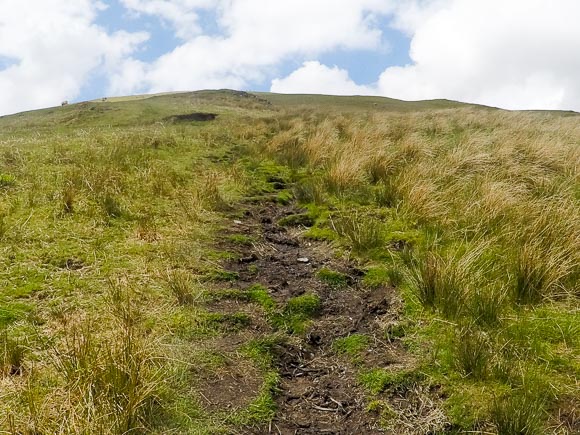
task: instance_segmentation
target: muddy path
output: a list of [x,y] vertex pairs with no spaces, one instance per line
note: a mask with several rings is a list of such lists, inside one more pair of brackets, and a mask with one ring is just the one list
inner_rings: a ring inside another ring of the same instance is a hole
[[[358,384],[357,373],[366,368],[395,368],[407,363],[408,358],[401,344],[387,340],[384,333],[386,326],[397,321],[401,307],[396,291],[386,286],[372,289],[365,288],[362,284],[363,271],[352,261],[337,257],[329,243],[308,240],[302,237],[305,227],[286,227],[278,224],[280,219],[302,211],[294,205],[283,206],[270,203],[249,206],[243,217],[231,217],[230,227],[223,236],[221,248],[237,254],[237,259],[226,261],[223,268],[237,274],[237,279],[228,285],[233,289],[243,290],[258,283],[266,287],[278,306],[284,306],[289,299],[308,293],[318,295],[321,303],[319,311],[312,319],[307,330],[300,333],[284,332],[288,339],[277,345],[274,351],[275,367],[282,377],[276,397],[277,413],[271,424],[265,428],[247,428],[244,433],[313,434],[366,434],[383,433],[378,422],[379,416],[368,411],[368,397]],[[333,344],[337,339],[363,333],[369,340],[356,362],[347,356],[339,354]],[[251,326],[246,332],[229,336],[229,345],[233,348],[242,344],[251,337],[271,333],[273,328],[258,314],[253,313]],[[339,272],[345,279],[340,289],[319,278],[318,272],[323,268]],[[210,308],[222,312],[248,310],[243,304],[220,301]],[[232,235],[243,235],[248,242],[242,244],[231,242]],[[244,390],[239,388],[238,393],[243,396]]]

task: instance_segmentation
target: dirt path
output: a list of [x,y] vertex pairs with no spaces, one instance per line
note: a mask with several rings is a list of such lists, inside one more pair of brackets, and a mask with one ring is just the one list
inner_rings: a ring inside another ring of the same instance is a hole
[[[268,288],[270,294],[279,306],[284,306],[289,299],[306,293],[319,295],[321,307],[307,331],[302,334],[289,334],[288,340],[275,348],[275,364],[281,376],[280,390],[276,397],[277,413],[269,428],[249,429],[248,433],[314,434],[363,434],[384,433],[379,429],[378,416],[367,411],[367,398],[357,383],[357,372],[366,368],[392,367],[405,361],[405,351],[396,343],[386,342],[383,332],[386,325],[396,320],[400,304],[393,289],[386,287],[370,290],[363,287],[361,283],[363,272],[352,262],[335,257],[328,243],[309,241],[301,237],[304,227],[288,228],[278,225],[279,219],[299,212],[295,206],[282,206],[274,204],[252,205],[243,218],[232,218],[230,234],[245,235],[254,242],[245,244],[226,242],[224,248],[239,254],[239,260],[226,262],[225,269],[238,274],[238,279],[230,286],[242,290],[258,283]],[[367,335],[368,342],[355,364],[350,357],[338,354],[332,346],[336,339],[356,334]],[[343,273],[346,284],[338,288],[318,278],[317,273],[322,267]],[[257,317],[248,333],[232,337],[232,344],[238,345],[253,334],[269,333],[267,323]],[[219,311],[227,311],[228,307],[223,302],[212,308]]]

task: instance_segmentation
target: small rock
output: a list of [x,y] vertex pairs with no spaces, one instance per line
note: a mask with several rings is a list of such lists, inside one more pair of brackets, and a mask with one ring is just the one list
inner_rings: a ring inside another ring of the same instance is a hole
[[301,257],[297,259],[298,262],[303,263],[308,263],[309,261],[309,259],[305,257]]
[[238,220],[234,220],[233,223],[237,225],[243,224],[242,223],[242,221]]

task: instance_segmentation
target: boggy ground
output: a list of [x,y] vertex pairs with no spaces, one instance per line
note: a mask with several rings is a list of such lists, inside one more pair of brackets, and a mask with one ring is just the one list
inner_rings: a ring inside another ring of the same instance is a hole
[[[284,336],[272,347],[273,365],[281,378],[275,395],[276,413],[269,427],[246,427],[244,433],[359,434],[382,433],[378,413],[368,412],[368,398],[358,382],[356,373],[367,368],[398,368],[410,364],[410,359],[398,341],[387,341],[384,334],[385,326],[396,321],[401,305],[394,289],[386,286],[367,290],[361,283],[362,272],[352,260],[336,257],[330,245],[325,242],[309,241],[300,236],[304,227],[286,227],[278,224],[281,218],[301,212],[295,205],[252,204],[242,217],[231,217],[231,226],[223,238],[221,248],[236,253],[235,259],[226,261],[223,268],[237,279],[227,284],[219,285],[216,291],[245,290],[259,284],[265,288],[277,307],[287,307],[276,312],[287,313],[292,300],[305,295],[316,295],[319,303],[301,331],[302,325],[275,320],[277,314],[268,315],[244,301],[219,298],[209,304],[209,310],[221,314],[243,313],[251,318],[248,327],[220,339],[218,346],[222,351],[232,354],[250,340],[276,333]],[[209,379],[201,388],[207,406],[234,409],[248,404],[259,390],[254,373],[225,368],[229,375]],[[334,345],[337,339],[362,334],[367,340],[355,359],[341,354]],[[335,281],[322,278],[320,270],[337,272]]]

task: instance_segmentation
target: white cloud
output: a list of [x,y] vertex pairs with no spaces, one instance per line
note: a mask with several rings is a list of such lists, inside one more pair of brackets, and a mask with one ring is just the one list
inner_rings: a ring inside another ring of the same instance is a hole
[[202,29],[199,23],[199,18],[197,9],[204,8],[202,9],[216,7],[216,0],[120,0],[124,7],[128,10],[137,14],[144,14],[157,16],[163,21],[169,23],[174,29],[176,34],[179,38],[186,39],[201,33]]
[[304,63],[302,67],[293,72],[285,78],[279,79],[274,79],[272,82],[271,91],[278,93],[309,93],[339,95],[368,95],[377,92],[370,87],[358,85],[350,79],[348,72],[335,66],[331,68],[321,64],[317,61],[310,61]]
[[141,33],[117,32],[113,34],[108,34],[94,23],[97,13],[104,7],[103,3],[87,0],[29,0],[25,2],[17,0],[1,0],[0,5],[0,56],[11,58],[11,63],[0,72],[0,113],[7,113],[59,104],[62,100],[75,98],[91,74],[100,69],[107,71],[118,70],[136,46],[146,40],[147,34]]
[[[124,81],[124,86],[115,90],[127,93],[145,90],[154,92],[158,91],[229,87],[244,88],[250,83],[264,80],[273,73],[277,65],[285,59],[292,57],[315,57],[321,53],[339,49],[378,49],[381,45],[382,32],[377,26],[375,16],[389,12],[391,2],[383,0],[345,0],[338,6],[336,0],[221,0],[214,2],[214,10],[222,35],[218,36],[199,35],[193,36],[172,51],[162,56],[154,62],[143,66],[143,74],[133,80]],[[194,14],[201,6],[193,3],[181,11]]]
[[[95,24],[98,14],[107,5],[94,0],[0,0],[0,114],[55,104],[64,99],[75,99],[92,76],[101,75],[107,78],[108,93],[119,94],[212,88],[247,88],[275,77],[282,62],[311,59],[286,77],[275,78],[270,89],[280,92],[309,92],[339,94],[376,94],[405,99],[448,98],[509,108],[559,108],[580,110],[580,27],[576,22],[580,14],[580,3],[576,0],[198,0],[118,0],[130,14],[154,16],[170,27],[181,40],[177,46],[151,62],[137,60],[134,53],[147,38],[147,33],[109,32]],[[321,54],[341,51],[346,58],[351,50],[381,51],[386,45],[379,18],[391,16],[391,27],[401,30],[411,38],[410,65],[386,68],[373,85],[358,85],[350,78],[347,70],[321,64],[317,59]],[[202,23],[202,17],[211,17],[212,22]]]
[[380,75],[377,91],[381,94],[404,99],[446,98],[516,109],[580,109],[580,27],[577,22],[580,15],[580,3],[576,0],[490,0],[482,1],[460,0],[405,2],[397,10],[395,24],[412,35],[410,55],[413,63],[409,66],[388,68]]
[[[363,92],[410,100],[445,98],[513,109],[567,109],[580,110],[580,41],[580,27],[576,24],[580,13],[580,2],[573,0],[489,0],[485,1],[465,0],[399,0],[392,11],[392,26],[406,33],[411,39],[410,57],[412,61],[410,65],[389,67],[380,76],[376,85],[362,87]],[[304,65],[285,78],[272,80],[272,91],[328,93],[338,94],[353,93],[360,87],[349,78],[347,71],[331,69],[319,64]]]

